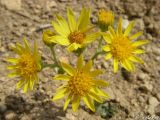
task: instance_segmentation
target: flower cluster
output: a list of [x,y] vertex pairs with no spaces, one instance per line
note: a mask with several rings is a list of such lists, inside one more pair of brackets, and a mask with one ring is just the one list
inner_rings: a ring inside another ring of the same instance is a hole
[[[65,83],[57,89],[55,94],[52,99],[53,101],[58,100],[64,97],[66,98],[63,109],[65,110],[71,101],[73,111],[77,111],[82,99],[87,106],[90,110],[95,111],[94,101],[101,103],[103,104],[104,98],[109,98],[107,93],[100,89],[108,86],[109,83],[104,80],[98,78],[98,75],[103,74],[102,70],[96,70],[92,69],[94,59],[98,56],[97,55],[105,53],[104,58],[107,60],[113,57],[113,70],[116,74],[120,65],[125,69],[130,72],[135,70],[135,66],[134,63],[145,63],[137,55],[144,53],[144,51],[139,47],[149,42],[146,40],[136,40],[142,33],[141,31],[134,34],[131,34],[135,21],[130,22],[126,29],[123,31],[122,24],[122,17],[120,17],[116,28],[113,27],[114,21],[114,13],[110,10],[100,9],[102,10],[98,11],[96,24],[91,24],[90,21],[91,10],[86,8],[82,9],[78,18],[74,14],[72,9],[68,7],[67,12],[67,20],[60,15],[56,15],[56,19],[50,23],[52,24],[53,30],[48,29],[43,32],[42,39],[45,45],[49,47],[52,53],[54,59],[53,64],[46,64],[42,62],[37,46],[36,42],[34,43],[34,47],[33,51],[25,38],[24,41],[24,47],[19,43],[17,43],[15,48],[12,49],[18,54],[18,58],[10,58],[6,61],[13,63],[14,64],[7,67],[14,71],[8,76],[17,76],[21,78],[17,84],[18,89],[22,87],[25,93],[30,90],[33,90],[35,83],[38,83],[38,73],[45,67],[49,67],[53,68],[58,67],[59,69],[58,73],[52,78],[55,80],[59,80]],[[77,57],[77,62],[76,67],[73,67],[67,63],[61,62],[57,58],[54,48],[55,45],[60,45],[64,46],[69,53],[73,52]],[[99,43],[96,51],[88,62],[84,64],[85,63],[83,55],[84,49],[96,39]],[[103,39],[107,43],[102,46]]]

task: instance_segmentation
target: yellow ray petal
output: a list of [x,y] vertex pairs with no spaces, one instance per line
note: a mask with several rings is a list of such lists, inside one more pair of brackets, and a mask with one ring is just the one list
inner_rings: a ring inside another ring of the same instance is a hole
[[126,66],[124,68],[130,72],[131,72],[135,71],[135,67],[133,63],[133,62],[130,61],[130,59],[126,59],[128,60],[125,60],[124,65],[121,66]]
[[37,85],[38,82],[39,84],[39,79],[37,74],[34,75],[34,79]]
[[65,85],[61,85],[61,86],[57,88],[56,92],[57,92],[63,89],[68,87],[67,84],[63,84]]
[[35,80],[31,79],[30,78],[29,83],[30,90],[33,90],[34,85],[34,81]]
[[142,45],[146,44],[150,41],[146,40],[138,40],[136,41],[132,44],[134,47],[138,47]]
[[22,50],[17,47],[17,48],[12,47],[14,48],[11,49],[19,55],[20,55],[24,52]]
[[96,33],[88,34],[85,39],[84,44],[86,44],[90,43],[95,40],[100,36],[100,33],[98,32],[94,32]]
[[131,61],[130,64],[132,67],[132,71],[135,71],[135,66]]
[[61,80],[68,81],[70,78],[70,76],[62,74],[59,74],[55,76],[54,79],[57,80]]
[[121,63],[123,67],[127,70],[131,72],[132,70],[133,72],[133,69],[130,61],[126,60]]
[[84,96],[83,99],[86,105],[94,112],[95,112],[95,108],[93,102],[89,96]]
[[63,26],[63,22],[61,25],[54,21],[51,22],[53,23],[51,23],[56,32],[60,35],[64,37],[68,37],[69,33],[70,33],[69,27],[67,25]]
[[102,47],[103,50],[107,52],[111,51],[110,45],[106,45]]
[[136,49],[131,53],[137,54],[141,54],[145,53],[145,51],[141,49]]
[[103,103],[102,99],[97,95],[97,93],[90,91],[89,94],[90,97],[100,103]]
[[125,61],[122,62],[121,60],[121,63],[122,67],[128,71],[130,71],[124,62]]
[[76,112],[80,104],[80,101],[81,97],[79,96],[74,96],[73,99],[72,104],[72,108],[74,112]]
[[85,65],[83,68],[84,71],[89,72],[91,70],[93,62],[92,64],[92,60],[89,60]]
[[68,106],[69,102],[70,103],[72,96],[70,93],[66,100],[64,104],[63,110],[65,111]]
[[41,70],[42,66],[40,62],[37,64],[38,71],[39,70]]
[[111,39],[110,35],[106,33],[102,33],[103,38],[107,43],[111,43],[112,40]]
[[26,81],[25,86],[24,84],[23,92],[26,93],[27,93],[29,86],[29,81]]
[[26,39],[26,38],[23,39],[25,46],[25,50],[26,48],[27,52],[30,52],[30,47],[27,40]]
[[122,17],[120,17],[119,20],[117,30],[117,34],[122,34]]
[[105,87],[109,85],[109,83],[104,80],[94,80],[93,83],[97,86],[101,87]]
[[83,56],[81,54],[77,61],[77,68],[80,69],[83,67]]
[[70,32],[69,26],[67,22],[62,16],[58,15],[56,15],[57,19],[58,24],[59,22],[59,27],[61,28],[61,32],[63,29],[64,33],[64,34],[68,35]]
[[18,61],[18,59],[16,58],[9,58],[5,61],[13,63],[17,63]]
[[33,90],[34,88],[35,81],[33,79],[30,83],[30,89]]
[[20,80],[19,81],[16,85],[16,89],[20,89],[24,84],[25,82],[26,81],[22,79]]
[[76,43],[73,43],[67,47],[67,50],[70,52],[77,50],[79,48],[81,48],[81,45]]
[[112,56],[113,55],[109,52],[110,53],[106,54],[105,59],[107,60],[111,58]]
[[19,75],[17,72],[13,72],[9,74],[8,73],[7,77],[11,78]]
[[63,88],[63,89],[58,90],[52,99],[52,101],[54,101],[62,98],[67,94],[68,90],[67,88]]
[[17,42],[16,44],[16,48],[22,51],[24,49],[21,44]]
[[77,22],[78,28],[79,30],[84,31],[87,27],[88,23],[89,25],[90,19],[90,9],[83,8],[78,19],[78,24]]
[[71,8],[68,8],[67,11],[68,21],[70,29],[72,32],[77,31],[77,29],[76,26],[77,28],[76,23],[76,19],[74,14]]
[[95,77],[103,73],[103,71],[101,70],[93,70],[95,71],[90,71],[89,74],[93,77]]
[[7,69],[10,70],[17,69],[17,66],[13,65],[14,66],[7,66]]
[[61,62],[62,67],[69,75],[73,75],[75,71],[75,69],[69,65],[65,63]]
[[118,59],[115,59],[114,57],[113,64],[114,72],[115,74],[118,70]]
[[141,31],[138,32],[129,37],[131,40],[135,39],[142,35],[144,33]]
[[[67,37],[67,33],[64,33],[64,29],[62,32],[62,28],[60,28],[58,23],[54,21],[51,22],[51,23],[56,32],[64,37]],[[69,33],[68,32],[68,34],[69,34]]]
[[125,36],[128,36],[130,33],[133,27],[134,27],[135,21],[131,21],[127,27],[124,33]]
[[143,64],[144,62],[142,59],[135,56],[132,56],[128,59],[130,60],[134,62],[135,62]]
[[116,35],[115,31],[114,30],[111,26],[108,27],[111,37],[112,35],[112,37]]
[[95,88],[93,89],[94,91],[95,92],[99,95],[104,97],[108,99],[109,98],[108,94],[107,94],[99,89],[100,88]]
[[57,43],[61,45],[68,46],[70,43],[68,39],[62,36],[56,35],[51,37],[50,36],[50,41],[54,43]]

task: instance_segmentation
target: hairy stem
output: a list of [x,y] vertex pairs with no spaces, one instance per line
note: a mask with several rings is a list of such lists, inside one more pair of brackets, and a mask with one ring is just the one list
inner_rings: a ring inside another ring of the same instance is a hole
[[99,54],[103,53],[101,46],[102,46],[102,36],[101,39],[99,41],[98,46],[95,53],[92,57],[91,59],[93,60],[96,59]]
[[60,63],[57,59],[56,54],[54,48],[54,46],[52,46],[50,47],[53,58],[55,63],[55,67],[58,67],[59,68],[58,73],[64,73],[64,71]]
[[59,63],[56,57],[56,55],[54,50],[54,46],[51,46],[50,48],[54,61],[57,66],[59,66]]
[[42,69],[47,67],[54,68],[58,66],[55,64],[50,64],[42,63]]

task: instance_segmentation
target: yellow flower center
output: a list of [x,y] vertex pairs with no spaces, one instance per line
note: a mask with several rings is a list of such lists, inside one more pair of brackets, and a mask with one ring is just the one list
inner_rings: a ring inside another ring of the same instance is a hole
[[122,61],[130,57],[131,56],[134,49],[133,45],[132,47],[132,43],[131,41],[128,37],[121,35],[117,36],[113,39],[111,46],[111,50],[113,57],[117,58],[118,60]]
[[112,11],[107,11],[103,9],[101,9],[98,14],[98,22],[101,24],[112,24],[114,20],[114,15]]
[[35,74],[38,70],[38,68],[35,60],[33,55],[32,55],[28,53],[24,54],[22,54],[19,59],[18,66],[18,71],[21,75],[25,77],[29,77]]
[[68,83],[70,91],[75,95],[78,95],[83,96],[88,93],[90,89],[93,84],[92,82],[92,78],[87,74],[82,71],[77,71],[74,76],[71,77]]
[[76,31],[71,33],[70,34],[68,37],[68,38],[70,41],[70,43],[75,43],[82,44],[84,40],[85,36],[85,34],[81,32]]

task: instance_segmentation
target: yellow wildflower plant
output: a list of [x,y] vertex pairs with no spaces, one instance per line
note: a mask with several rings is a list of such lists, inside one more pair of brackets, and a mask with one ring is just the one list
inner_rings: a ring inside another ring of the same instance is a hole
[[97,22],[100,27],[102,31],[106,31],[108,28],[108,26],[113,24],[114,22],[114,13],[110,10],[100,9],[98,12],[98,22]]
[[15,48],[12,49],[18,54],[18,57],[16,58],[10,58],[6,61],[13,63],[13,65],[8,66],[9,71],[10,70],[12,70],[14,71],[7,76],[12,77],[13,77],[17,76],[21,78],[20,79],[16,86],[17,89],[21,89],[19,88],[23,87],[23,92],[26,93],[29,89],[32,90],[33,90],[34,84],[39,82],[37,81],[39,81],[37,73],[41,70],[41,61],[40,54],[39,56],[37,45],[35,41],[34,46],[34,51],[32,52],[28,43],[26,39],[24,39],[25,48],[21,44],[17,43]]
[[46,30],[43,32],[42,39],[45,45],[46,44],[47,46],[51,46],[56,44],[52,42],[52,36],[56,35],[55,34],[54,32],[48,29],[49,30]]
[[142,62],[144,61],[135,55],[140,54],[144,53],[144,50],[140,49],[139,47],[143,45],[148,43],[148,40],[134,40],[137,39],[141,34],[142,36],[142,32],[140,31],[132,35],[130,35],[130,33],[133,27],[135,22],[133,21],[131,22],[123,32],[122,27],[122,18],[120,18],[118,24],[116,31],[110,26],[108,32],[103,34],[103,37],[107,43],[108,44],[103,47],[103,50],[107,52],[105,59],[107,60],[113,57],[113,64],[114,72],[117,72],[118,70],[119,63],[128,71],[133,71],[135,70],[135,66],[134,66],[133,62],[140,63],[144,63]]
[[71,52],[71,51],[75,51],[79,48],[83,48],[84,47],[89,43],[90,43],[95,40],[100,35],[99,32],[89,33],[88,33],[93,27],[94,26],[89,26],[90,22],[90,9],[83,8],[77,21],[75,16],[73,12],[69,7],[67,10],[68,22],[61,16],[57,15],[56,20],[58,21],[52,21],[52,25],[57,33],[58,34],[52,37],[52,41],[61,45],[66,46],[67,46],[67,50]]
[[100,74],[102,74],[102,71],[100,70],[91,70],[92,68],[92,62],[91,60],[89,61],[84,65],[83,64],[83,58],[84,57],[80,56],[77,61],[77,64],[76,68],[74,68],[69,65],[65,63],[61,63],[62,67],[67,74],[59,74],[54,77],[54,79],[58,80],[62,80],[66,82],[65,84],[58,88],[55,95],[52,100],[54,101],[62,98],[66,96],[67,96],[63,109],[66,110],[67,107],[70,102],[72,102],[72,107],[73,111],[77,111],[78,108],[80,104],[81,99],[83,99],[84,103],[93,111],[95,111],[95,109],[93,101],[94,100],[100,103],[104,102],[103,101],[101,97],[100,99],[100,96],[107,98],[108,98],[108,95],[99,88],[108,86],[108,82],[105,81],[100,79],[94,78],[96,77]]

